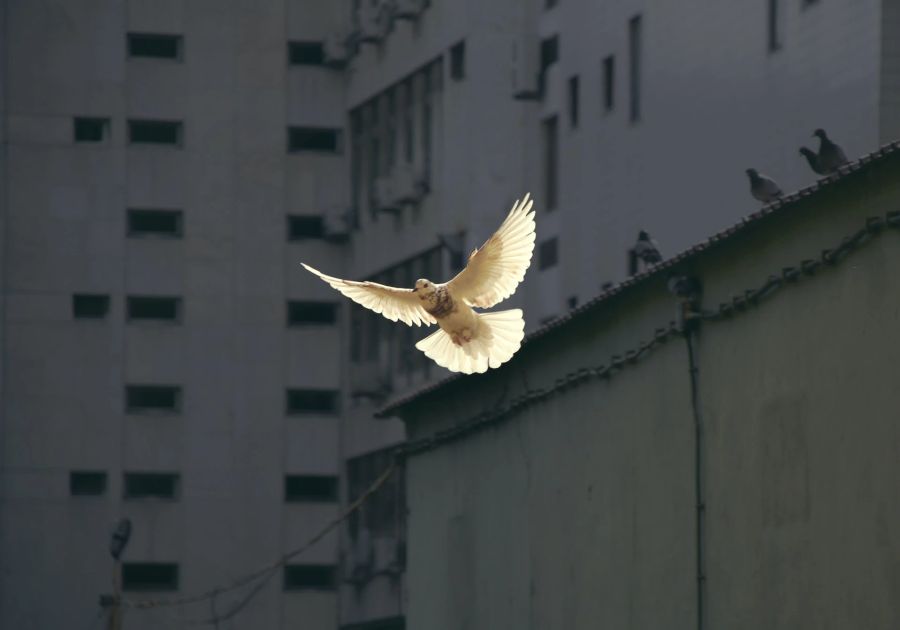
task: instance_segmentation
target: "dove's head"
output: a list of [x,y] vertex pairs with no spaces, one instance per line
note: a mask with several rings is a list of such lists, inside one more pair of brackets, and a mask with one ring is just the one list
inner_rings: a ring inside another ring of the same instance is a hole
[[756,179],[759,175],[757,170],[753,168],[750,168],[746,169],[746,174],[752,179]]
[[435,285],[430,281],[426,279],[417,279],[413,292],[417,293],[420,299],[423,300],[429,297],[435,293],[436,289]]
[[823,128],[819,128],[814,131],[813,136],[823,140],[827,139],[827,137],[826,133]]
[[640,229],[639,233],[638,240],[643,241],[648,241],[649,239],[649,234],[645,231]]

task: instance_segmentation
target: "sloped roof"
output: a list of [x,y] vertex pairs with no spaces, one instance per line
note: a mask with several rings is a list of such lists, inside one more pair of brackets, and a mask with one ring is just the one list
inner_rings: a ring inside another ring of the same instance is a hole
[[[801,201],[816,195],[852,174],[858,173],[896,153],[900,155],[900,140],[888,144],[841,167],[834,173],[818,180],[813,184],[781,198],[742,218],[734,224],[712,235],[708,238],[657,264],[612,286],[580,306],[554,319],[527,335],[522,342],[523,347],[605,303],[613,297],[651,279],[663,275],[674,267],[726,241],[743,232],[749,227],[771,216],[782,214]],[[402,408],[417,400],[440,390],[452,383],[469,375],[455,373],[445,378],[392,400],[374,414],[379,418],[389,417]]]

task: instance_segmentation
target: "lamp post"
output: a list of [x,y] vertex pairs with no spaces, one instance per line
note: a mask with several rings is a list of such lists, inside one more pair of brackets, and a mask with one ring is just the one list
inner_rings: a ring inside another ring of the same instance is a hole
[[109,607],[108,630],[121,630],[122,621],[121,610],[121,556],[129,541],[132,528],[130,519],[124,517],[118,523],[111,535],[109,550],[113,560],[113,574],[112,579],[113,593],[111,598],[101,597],[101,605]]

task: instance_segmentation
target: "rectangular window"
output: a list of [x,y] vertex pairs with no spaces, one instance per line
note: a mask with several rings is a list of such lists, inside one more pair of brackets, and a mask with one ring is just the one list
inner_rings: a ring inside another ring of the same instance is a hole
[[609,112],[614,109],[615,101],[615,56],[609,55],[603,61],[603,103],[605,112]]
[[131,144],[147,144],[180,146],[182,142],[182,123],[175,121],[149,120],[128,120],[129,140]]
[[547,211],[556,209],[558,200],[558,130],[557,117],[554,116],[543,121],[543,127],[544,185],[544,195]]
[[177,591],[179,582],[179,565],[172,563],[141,563],[127,562],[122,564],[122,587],[124,591]]
[[422,129],[421,140],[422,164],[426,181],[431,182],[432,140],[433,99],[435,86],[432,78],[431,65],[424,70],[422,78],[423,88],[421,107],[421,123]]
[[324,218],[320,215],[291,215],[287,217],[288,241],[296,241],[308,239],[320,239],[325,237],[325,227]]
[[538,80],[539,84],[538,87],[540,95],[543,97],[546,87],[546,74],[549,68],[559,60],[559,37],[555,35],[554,36],[541,40],[540,47],[540,67]]
[[568,84],[568,102],[569,120],[570,128],[575,128],[578,126],[579,112],[579,79],[577,75],[570,77]]
[[329,302],[299,301],[289,301],[287,305],[287,320],[289,326],[324,325],[331,325],[337,323],[337,314],[338,304]]
[[629,70],[630,92],[630,119],[633,123],[639,121],[641,117],[641,89],[642,17],[638,15],[629,20]]
[[284,566],[283,581],[283,587],[285,591],[309,590],[324,590],[331,591],[336,589],[336,571],[334,565],[324,565],[294,564]]
[[180,35],[159,34],[127,33],[128,56],[134,57],[181,60],[183,39]]
[[183,212],[179,210],[137,209],[127,209],[127,237],[152,237],[179,238],[183,236]]
[[351,152],[350,170],[351,182],[351,198],[352,224],[354,228],[358,227],[358,219],[360,207],[362,202],[363,172],[363,155],[365,143],[363,117],[363,110],[358,108],[350,114]]
[[181,299],[176,297],[134,297],[127,297],[127,317],[129,321],[147,321],[170,322],[178,322],[181,317]]
[[125,499],[137,499],[150,498],[173,499],[177,498],[179,483],[180,479],[178,474],[172,473],[124,473],[123,495]]
[[542,242],[539,247],[539,269],[544,270],[556,266],[558,262],[558,239],[555,237]]
[[286,393],[286,410],[288,414],[304,414],[308,413],[319,414],[333,414],[338,412],[338,392],[334,390],[306,389],[288,389]]
[[780,8],[781,9],[779,0],[768,0],[767,19],[768,45],[768,50],[773,53],[781,48]]
[[72,301],[73,317],[77,319],[100,319],[105,318],[109,311],[110,305],[110,297],[107,295],[95,294],[73,294]]
[[290,65],[322,65],[324,62],[324,47],[322,42],[314,41],[297,41],[288,43],[288,59]]
[[386,125],[385,160],[385,166],[388,173],[392,172],[396,161],[397,127],[396,104],[395,90],[393,88],[388,90],[385,96]]
[[288,148],[289,152],[309,151],[335,153],[340,153],[340,130],[331,128],[297,127],[288,127]]
[[69,482],[70,494],[73,496],[99,496],[105,493],[107,482],[107,473],[99,471],[70,471]]
[[450,48],[450,79],[458,81],[464,79],[465,75],[465,63],[466,59],[465,52],[465,41],[461,41]]
[[413,86],[411,80],[407,80],[402,87],[403,100],[402,125],[404,158],[407,163],[412,164],[414,157],[414,124],[413,101]]
[[163,412],[174,413],[179,411],[181,406],[182,391],[180,387],[167,385],[126,385],[126,412]]
[[98,143],[104,141],[108,135],[110,122],[108,118],[75,117],[73,122],[74,138],[74,142],[93,143]]
[[338,498],[338,480],[337,476],[317,475],[286,475],[284,481],[284,496],[286,502],[335,502]]

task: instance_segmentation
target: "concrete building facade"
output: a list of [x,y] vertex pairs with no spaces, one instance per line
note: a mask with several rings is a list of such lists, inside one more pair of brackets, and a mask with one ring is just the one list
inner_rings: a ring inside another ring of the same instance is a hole
[[[534,333],[512,361],[484,376],[451,378],[392,405],[383,412],[402,415],[410,432],[406,448],[409,516],[409,626],[436,628],[760,628],[895,628],[900,620],[900,511],[895,495],[900,453],[894,368],[900,358],[896,339],[900,256],[900,143],[852,165],[845,175],[803,191],[626,283]],[[692,277],[700,289],[689,309],[667,288],[671,277]]]
[[[192,593],[238,577],[305,541],[374,479],[405,434],[401,421],[371,419],[387,398],[444,376],[411,346],[421,334],[359,310],[298,267],[300,259],[334,275],[408,285],[419,276],[444,279],[491,233],[515,198],[530,190],[537,199],[539,236],[533,269],[510,305],[526,307],[529,330],[583,302],[625,274],[625,251],[641,228],[651,231],[668,255],[753,209],[742,170],[755,165],[790,189],[813,179],[795,149],[822,125],[854,155],[900,133],[895,104],[900,93],[897,12],[889,0],[780,0],[744,6],[697,0],[677,4],[638,2],[378,0],[229,2],[185,0],[1,0],[0,83],[2,309],[0,383],[0,626],[49,626],[93,614],[97,594],[109,590],[108,526],[123,514],[135,521],[127,557],[132,587]],[[301,619],[310,627],[402,628],[406,598],[405,490],[397,477],[347,524],[273,581],[228,623],[281,628]],[[209,610],[129,612],[128,626],[188,623]],[[60,607],[41,606],[47,592],[67,593]]]
[[[110,527],[122,516],[133,520],[133,535],[123,558],[124,597],[134,600],[178,597],[229,583],[304,543],[339,510],[340,312],[343,307],[327,288],[296,272],[299,259],[313,258],[336,270],[342,265],[344,231],[333,215],[346,204],[342,142],[343,75],[314,61],[317,50],[302,43],[320,41],[344,13],[329,3],[289,0],[266,3],[120,0],[46,2],[2,1],[3,179],[3,395],[0,428],[0,628],[86,627],[97,615],[98,595],[111,592]],[[222,627],[337,627],[338,539],[332,535],[272,576],[266,587]],[[186,627],[198,620],[227,615],[248,592],[246,588],[194,606],[125,611],[125,628]]]

